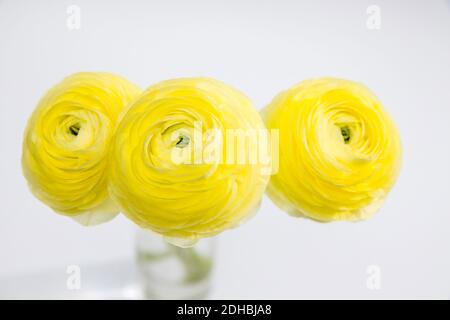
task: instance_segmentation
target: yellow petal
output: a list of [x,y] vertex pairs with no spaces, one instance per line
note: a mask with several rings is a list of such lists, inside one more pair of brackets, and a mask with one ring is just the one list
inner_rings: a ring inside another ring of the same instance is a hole
[[402,151],[398,132],[393,122],[376,97],[364,85],[351,81],[332,78],[305,81],[281,93],[263,110],[262,114],[269,129],[279,129],[279,140],[280,155],[278,172],[271,177],[267,193],[279,207],[294,216],[301,216],[320,221],[345,220],[355,221],[368,218],[378,210],[395,182],[400,171]]
[[119,210],[109,197],[107,189],[107,168],[109,164],[108,156],[111,138],[119,115],[124,109],[141,91],[137,86],[118,76],[107,73],[86,73],[72,74],[48,91],[41,100],[29,120],[24,136],[22,162],[23,172],[34,195],[56,212],[73,218],[82,224],[91,225],[106,221],[116,216]]
[[[143,228],[150,229],[163,236],[172,243],[183,247],[192,246],[200,238],[213,236],[227,229],[238,225],[254,212],[260,201],[268,180],[268,175],[263,174],[262,165],[248,162],[243,164],[223,162],[223,157],[215,157],[212,141],[217,142],[214,132],[218,132],[218,137],[225,137],[228,129],[255,130],[264,130],[264,123],[248,99],[236,90],[218,81],[205,78],[189,78],[165,81],[148,88],[138,100],[130,106],[119,125],[113,143],[110,188],[112,195],[120,205],[125,215]],[[256,150],[245,149],[246,154]],[[196,157],[200,152],[201,160]]]

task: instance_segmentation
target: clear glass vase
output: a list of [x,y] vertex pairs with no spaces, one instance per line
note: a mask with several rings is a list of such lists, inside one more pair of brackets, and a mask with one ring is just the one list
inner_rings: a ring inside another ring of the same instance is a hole
[[194,247],[188,248],[181,248],[168,243],[160,236],[148,230],[139,229],[137,233],[136,242],[136,255],[139,278],[138,280],[141,286],[145,298],[150,299],[201,299],[206,297],[210,288],[211,282],[211,275],[214,259],[215,240],[211,238],[204,239],[198,242]]

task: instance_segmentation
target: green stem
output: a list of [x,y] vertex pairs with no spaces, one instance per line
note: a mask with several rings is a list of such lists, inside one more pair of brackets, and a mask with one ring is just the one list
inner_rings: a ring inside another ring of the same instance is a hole
[[212,259],[197,252],[196,248],[192,247],[188,248],[182,248],[166,243],[167,247],[167,250],[154,253],[147,251],[139,250],[138,253],[137,259],[145,263],[153,263],[173,257],[182,263],[185,271],[185,275],[183,281],[186,283],[194,283],[202,280],[211,272],[212,266]]
[[171,248],[177,258],[183,263],[186,273],[184,281],[188,283],[198,282],[204,278],[211,272],[212,266],[212,260],[198,253],[194,247],[188,248],[181,248],[176,246],[170,245]]
[[158,261],[166,258],[170,256],[171,254],[171,252],[170,251],[166,251],[158,253],[154,253],[144,252],[139,250],[138,253],[138,260],[148,262]]

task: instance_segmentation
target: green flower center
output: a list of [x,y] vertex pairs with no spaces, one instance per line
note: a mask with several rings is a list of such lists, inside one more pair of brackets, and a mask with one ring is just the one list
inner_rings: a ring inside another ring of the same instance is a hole
[[74,124],[69,127],[69,133],[75,136],[78,136],[79,132],[81,128],[81,125],[78,123]]
[[341,134],[342,136],[345,144],[348,144],[350,142],[351,136],[351,132],[349,127],[347,126],[342,126],[341,128],[340,126]]
[[190,141],[190,139],[189,137],[184,135],[180,135],[177,142],[176,143],[176,147],[181,148],[183,148],[189,145]]

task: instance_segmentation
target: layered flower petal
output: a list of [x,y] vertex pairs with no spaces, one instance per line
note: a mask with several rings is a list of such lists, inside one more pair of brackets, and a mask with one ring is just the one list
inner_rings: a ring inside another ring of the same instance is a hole
[[107,221],[116,215],[119,210],[107,193],[107,168],[109,164],[108,154],[111,140],[119,115],[129,103],[142,92],[138,87],[119,76],[107,73],[86,73],[72,74],[48,91],[40,101],[28,122],[24,137],[22,161],[23,172],[34,195],[56,212],[73,218],[82,224],[89,225]]
[[281,93],[263,110],[262,114],[269,129],[279,129],[280,160],[278,173],[272,176],[267,193],[277,205],[292,215],[306,217],[320,221],[345,220],[355,221],[368,218],[379,209],[396,180],[400,170],[402,153],[399,134],[393,122],[376,97],[364,85],[351,81],[332,78],[305,81]]
[[[117,200],[126,216],[143,228],[150,229],[164,236],[169,241],[179,246],[191,246],[200,238],[213,236],[228,228],[236,226],[255,211],[259,204],[269,177],[263,174],[262,165],[248,162],[244,163],[224,162],[224,157],[228,156],[225,139],[228,129],[251,130],[264,129],[264,125],[259,115],[245,96],[236,90],[218,81],[206,78],[188,78],[164,81],[147,89],[139,99],[127,110],[118,127],[113,144],[110,188],[112,196]],[[256,145],[250,145],[250,149],[240,150],[246,156],[257,149]]]

